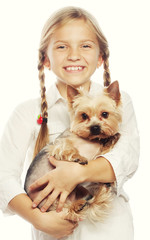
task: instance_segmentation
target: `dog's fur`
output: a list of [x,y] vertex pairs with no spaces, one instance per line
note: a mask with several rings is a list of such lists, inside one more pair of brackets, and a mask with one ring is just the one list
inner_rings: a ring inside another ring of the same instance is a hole
[[[71,122],[70,130],[66,130],[62,135],[55,140],[54,144],[47,145],[34,159],[27,173],[25,184],[25,189],[32,201],[37,193],[29,192],[29,186],[35,181],[53,168],[48,160],[49,156],[54,156],[57,160],[70,161],[76,162],[82,164],[88,164],[89,161],[109,151],[112,149],[120,137],[119,128],[122,119],[121,106],[121,100],[118,81],[114,81],[109,87],[105,88],[101,94],[96,96],[91,96],[81,88],[77,89],[68,86],[67,90],[68,98],[68,103]],[[68,198],[66,202],[63,210],[69,214],[83,218],[87,217],[92,221],[102,221],[109,211],[114,193],[113,194],[114,183],[87,183],[85,184],[81,184],[77,186]],[[48,211],[56,209],[56,205],[59,203],[57,199],[54,204],[50,207]],[[40,207],[43,205],[45,200],[40,203]]]

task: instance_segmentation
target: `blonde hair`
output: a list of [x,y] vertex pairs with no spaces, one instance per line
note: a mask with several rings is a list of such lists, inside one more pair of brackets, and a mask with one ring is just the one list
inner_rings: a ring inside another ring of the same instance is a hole
[[[41,107],[42,117],[44,118],[48,118],[48,112],[47,114],[48,105],[46,100],[46,96],[45,92],[46,92],[45,84],[44,63],[48,46],[52,35],[58,28],[64,25],[69,22],[82,19],[89,24],[92,29],[96,35],[99,44],[100,52],[101,57],[102,55],[104,70],[104,76],[103,74],[104,82],[104,86],[108,86],[109,85],[111,81],[109,69],[109,60],[108,62],[109,54],[108,43],[97,22],[95,18],[90,14],[86,11],[80,8],[74,7],[66,7],[64,8],[59,10],[50,17],[47,21],[42,31],[39,49],[39,60],[38,64],[39,76],[41,91]],[[36,142],[34,152],[34,156],[36,156],[41,149],[47,144],[49,143],[49,133],[47,123],[44,121],[41,125],[40,131]]]

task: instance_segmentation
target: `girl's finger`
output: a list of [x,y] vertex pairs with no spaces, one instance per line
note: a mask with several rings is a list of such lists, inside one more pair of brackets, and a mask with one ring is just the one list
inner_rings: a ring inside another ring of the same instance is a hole
[[29,190],[32,191],[39,188],[44,185],[48,184],[49,180],[47,179],[47,175],[44,176],[40,178],[29,186]]
[[66,191],[64,192],[60,195],[60,197],[59,202],[57,208],[57,212],[60,212],[62,209],[67,198],[69,194],[70,193]]
[[58,160],[57,160],[52,156],[50,156],[49,161],[52,165],[56,167],[57,165]]
[[54,202],[56,200],[60,193],[60,191],[54,190],[47,198],[46,202],[44,204],[41,209],[42,212],[46,212],[49,208]]
[[32,207],[34,208],[38,206],[42,200],[43,200],[52,192],[53,188],[51,185],[51,188],[48,184],[47,187],[46,187],[36,195],[38,196],[33,200]]

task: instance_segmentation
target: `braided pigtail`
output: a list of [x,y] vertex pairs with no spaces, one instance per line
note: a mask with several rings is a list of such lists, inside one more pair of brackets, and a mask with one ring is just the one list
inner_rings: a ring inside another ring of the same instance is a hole
[[43,63],[45,58],[45,55],[43,53],[39,52],[39,65],[38,63],[39,76],[41,91],[41,108],[42,116],[44,121],[42,122],[41,126],[36,142],[34,152],[34,157],[36,156],[45,145],[49,143],[49,133],[47,124],[48,116],[47,110],[48,108],[48,104],[47,104],[45,92],[46,92],[45,83],[44,65]]
[[104,82],[104,86],[106,87],[110,85],[111,81],[110,73],[109,68],[109,62],[108,57],[109,59],[109,53],[108,48],[107,50],[104,54],[103,56],[104,64],[103,62],[104,66],[104,72],[103,76]]

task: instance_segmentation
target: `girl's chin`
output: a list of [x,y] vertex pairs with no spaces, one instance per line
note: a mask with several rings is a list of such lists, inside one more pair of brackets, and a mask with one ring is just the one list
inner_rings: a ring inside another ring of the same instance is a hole
[[77,88],[81,86],[85,86],[83,85],[87,86],[87,89],[89,89],[90,83],[90,79],[86,79],[84,80],[83,78],[79,78],[71,76],[70,78],[57,78],[57,84],[62,85],[67,85],[65,84],[69,85],[73,86],[71,87]]

